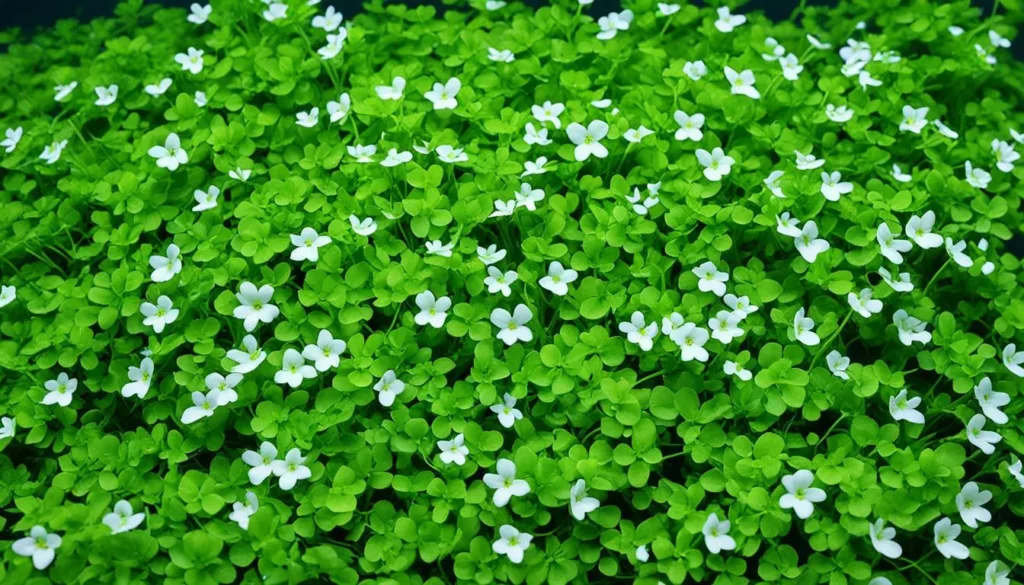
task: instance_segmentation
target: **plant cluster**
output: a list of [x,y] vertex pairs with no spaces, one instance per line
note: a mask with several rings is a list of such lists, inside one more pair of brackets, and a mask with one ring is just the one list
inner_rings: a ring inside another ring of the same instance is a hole
[[264,584],[717,583],[1007,585],[1023,559],[1024,277],[1006,243],[1021,229],[1024,68],[1008,54],[1020,14],[1017,0],[999,0],[987,14],[959,1],[847,0],[832,8],[801,7],[791,19],[776,24],[734,2],[712,7],[630,0],[621,12],[591,16],[588,1],[560,0],[535,10],[514,2],[476,0],[445,12],[372,2],[353,20],[316,0],[218,0],[183,11],[126,0],[109,20],[65,21],[29,37],[6,31],[0,106],[0,583],[20,584]]

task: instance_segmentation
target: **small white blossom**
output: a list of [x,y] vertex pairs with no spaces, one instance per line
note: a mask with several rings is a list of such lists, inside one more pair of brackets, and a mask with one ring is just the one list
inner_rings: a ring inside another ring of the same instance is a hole
[[126,500],[120,500],[114,506],[113,511],[103,516],[102,523],[110,528],[113,534],[117,534],[130,531],[138,527],[144,521],[146,516],[144,512],[134,513],[131,504]]
[[695,153],[699,163],[703,167],[703,174],[708,180],[716,182],[720,181],[725,176],[729,175],[731,171],[731,166],[735,163],[735,159],[725,154],[723,150],[719,147],[715,147],[710,153],[706,150],[702,149],[697,149]]
[[787,492],[781,496],[779,503],[783,509],[792,509],[799,519],[808,519],[814,511],[814,504],[824,501],[826,497],[826,493],[822,489],[811,487],[814,480],[814,474],[808,470],[798,470],[793,474],[784,476],[781,481]]
[[402,98],[405,86],[406,86],[406,80],[402,77],[399,76],[394,78],[390,86],[376,86],[375,91],[379,98],[383,100],[398,100]]
[[181,146],[180,139],[176,133],[170,133],[166,138],[163,146],[153,146],[148,151],[149,156],[155,158],[157,166],[172,171],[176,170],[179,166],[188,162],[188,155]]
[[705,64],[701,59],[695,62],[688,62],[684,64],[683,71],[685,75],[694,81],[698,81],[708,73],[708,70]]
[[516,420],[521,420],[523,416],[522,412],[515,408],[517,399],[509,393],[505,393],[501,404],[495,404],[490,407],[491,412],[497,414],[498,422],[505,428],[512,428]]
[[643,351],[650,351],[653,346],[653,340],[657,335],[659,330],[657,322],[653,320],[650,324],[646,324],[644,316],[640,311],[634,311],[629,322],[622,322],[618,324],[619,331],[627,335],[627,341],[638,346]]
[[846,371],[848,368],[851,362],[849,357],[842,356],[838,350],[832,350],[826,357],[826,363],[828,368],[833,375],[843,380],[849,380],[849,376]]
[[95,103],[96,106],[105,107],[111,105],[116,101],[118,94],[118,86],[114,84],[107,87],[99,86],[93,89],[97,96]]
[[466,458],[469,453],[469,449],[464,444],[465,439],[463,434],[459,433],[451,440],[442,440],[437,442],[437,446],[441,452],[440,457],[441,461],[447,464],[454,464],[458,466],[463,466],[466,462]]
[[235,296],[240,304],[233,311],[233,316],[238,319],[243,320],[244,329],[248,332],[252,332],[259,323],[270,323],[279,316],[280,312],[278,307],[270,303],[275,289],[269,285],[264,285],[258,289],[250,282],[243,282]]
[[796,339],[805,345],[812,346],[817,346],[820,342],[820,337],[814,331],[815,322],[807,316],[805,310],[802,306],[795,315],[794,320],[794,334]]
[[461,89],[461,82],[458,78],[452,77],[444,84],[435,82],[431,90],[425,93],[424,97],[433,104],[433,109],[438,110],[455,109],[458,103],[456,98]]
[[174,58],[175,62],[181,65],[183,71],[187,71],[194,75],[202,71],[204,64],[203,59],[204,51],[189,47],[186,53],[177,53]]
[[959,524],[955,524],[947,517],[942,517],[934,526],[934,542],[937,549],[942,556],[948,559],[950,558],[965,559],[969,557],[969,549],[955,539],[961,534],[962,530]]
[[182,268],[182,262],[180,256],[180,248],[175,244],[172,243],[167,246],[166,256],[152,255],[149,259],[149,264],[153,271],[151,276],[152,282],[168,282],[181,272]]
[[909,252],[912,248],[912,243],[908,240],[896,239],[888,225],[883,221],[876,230],[876,240],[879,246],[881,254],[890,261],[898,265],[903,264],[903,258],[902,253]]
[[910,316],[905,310],[899,309],[894,314],[893,319],[893,323],[897,326],[899,338],[904,345],[909,346],[914,342],[919,342],[925,344],[931,342],[931,333],[926,330],[927,324],[914,317]]
[[491,323],[500,330],[496,336],[509,347],[519,341],[528,342],[533,339],[532,331],[527,325],[533,316],[532,312],[525,304],[518,304],[511,315],[506,309],[496,308],[491,312],[490,319]]
[[717,554],[723,550],[730,551],[735,549],[736,543],[734,539],[728,534],[731,526],[730,520],[725,519],[720,521],[716,513],[711,513],[703,525],[702,530],[705,545],[710,553]]
[[965,172],[966,182],[973,187],[980,189],[987,189],[992,177],[990,173],[983,169],[978,168],[974,168],[972,162],[969,160],[965,162]]
[[532,540],[532,535],[520,531],[508,524],[504,524],[499,529],[499,539],[492,543],[492,549],[495,554],[508,556],[507,557],[512,564],[520,564],[524,557],[525,551],[530,547]]
[[718,19],[714,22],[715,26],[720,32],[727,33],[732,32],[735,28],[744,24],[747,20],[746,15],[732,14],[727,6],[722,6],[717,9]]
[[628,29],[633,18],[633,12],[627,9],[619,13],[612,12],[605,16],[598,19],[598,24],[601,30],[596,37],[601,40],[609,40],[615,37],[619,31],[624,31]]
[[493,497],[493,504],[500,508],[508,504],[512,497],[521,497],[529,494],[531,490],[528,482],[521,479],[516,479],[516,464],[510,460],[502,458],[497,461],[496,466],[497,474],[486,473],[483,477],[483,482],[487,487],[495,490]]
[[723,366],[723,370],[726,375],[735,376],[744,381],[749,381],[753,378],[751,371],[730,360],[726,360]]
[[62,85],[60,84],[54,87],[55,96],[54,97],[54,101],[60,102],[79,86],[77,81],[71,81],[70,83]]
[[299,387],[305,379],[310,379],[316,377],[317,372],[315,367],[306,363],[302,354],[298,351],[292,348],[287,348],[283,354],[281,369],[275,373],[274,379],[275,383],[295,388]]
[[140,313],[145,317],[142,324],[152,327],[154,332],[158,334],[164,330],[165,326],[175,321],[179,315],[179,309],[174,308],[171,299],[165,295],[158,296],[156,305],[148,302],[143,302],[140,307]]
[[889,398],[889,408],[890,414],[894,420],[899,421],[903,420],[913,424],[924,424],[925,420],[924,416],[917,408],[923,400],[919,397],[908,398],[908,390],[902,389],[899,393]]
[[828,241],[818,238],[819,233],[815,221],[809,221],[804,224],[799,235],[794,238],[795,246],[805,261],[809,263],[814,263],[819,254],[823,253],[830,249],[830,245]]
[[392,406],[396,398],[404,392],[405,387],[405,383],[396,376],[394,370],[388,370],[383,375],[381,379],[374,385],[374,389],[378,394],[378,399],[381,405],[388,407]]
[[569,289],[568,285],[576,281],[579,275],[576,270],[564,268],[562,264],[557,261],[552,261],[549,266],[547,275],[539,280],[538,284],[543,288],[558,296],[565,296]]
[[595,511],[600,505],[600,502],[595,498],[587,496],[586,483],[583,479],[579,479],[572,487],[570,493],[570,511],[572,516],[578,521],[583,521],[588,513]]
[[854,115],[854,111],[843,104],[837,107],[832,104],[828,104],[825,111],[828,118],[832,121],[838,123],[844,123],[852,119]]
[[754,99],[759,99],[761,95],[755,86],[756,79],[753,72],[748,69],[738,73],[727,65],[724,70],[727,79],[731,87],[731,93],[735,95],[742,95]]
[[896,533],[895,529],[891,527],[887,527],[884,519],[879,518],[873,523],[869,525],[869,536],[872,544],[876,551],[888,558],[893,559],[899,558],[902,554],[902,547],[894,540]]
[[674,118],[676,122],[680,127],[675,133],[675,139],[681,141],[689,140],[700,141],[703,137],[702,127],[705,121],[705,115],[698,113],[690,115],[678,109],[674,114]]
[[839,201],[842,195],[851,193],[853,190],[853,183],[841,181],[842,177],[840,171],[835,171],[831,173],[825,172],[821,173],[822,182],[821,193],[827,200],[834,202]]
[[970,268],[973,264],[973,260],[963,252],[965,251],[967,245],[965,241],[954,242],[952,238],[946,237],[944,241],[946,250],[951,259],[957,264],[964,268]]
[[978,528],[978,523],[986,523],[991,521],[992,517],[991,513],[983,507],[992,499],[992,492],[980,489],[977,483],[972,481],[966,483],[956,497],[956,504],[962,520],[968,526],[972,528]]
[[986,422],[986,417],[982,414],[975,414],[970,420],[966,426],[966,434],[968,441],[977,447],[984,453],[988,455],[992,454],[995,449],[994,444],[999,442],[1003,439],[998,432],[983,430]]

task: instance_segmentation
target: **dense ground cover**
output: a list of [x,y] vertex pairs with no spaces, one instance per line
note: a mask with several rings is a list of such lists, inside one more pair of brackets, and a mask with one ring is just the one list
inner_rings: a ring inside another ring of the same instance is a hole
[[1008,583],[1008,571],[1024,563],[1021,378],[1024,374],[1024,299],[1020,262],[1005,246],[1020,229],[1023,68],[1007,52],[1020,16],[1016,0],[997,0],[995,16],[955,3],[860,1],[803,10],[775,24],[752,12],[637,1],[608,16],[567,1],[537,10],[493,0],[444,12],[375,3],[351,22],[326,5],[227,0],[185,11],[124,2],[113,19],[59,23],[53,31],[3,35],[0,149],[0,583],[604,583]]

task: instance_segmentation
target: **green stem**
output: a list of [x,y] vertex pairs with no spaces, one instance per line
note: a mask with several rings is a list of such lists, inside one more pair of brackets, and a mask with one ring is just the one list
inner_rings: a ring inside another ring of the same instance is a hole
[[824,343],[814,357],[808,369],[808,372],[812,370],[815,364],[820,357],[841,332],[844,327],[850,319],[854,311],[853,311],[852,307],[831,337]]
[[943,270],[948,266],[952,259],[951,258],[947,258],[946,262],[938,269],[926,286],[923,290],[923,295],[927,297],[927,293],[930,288],[935,282]]

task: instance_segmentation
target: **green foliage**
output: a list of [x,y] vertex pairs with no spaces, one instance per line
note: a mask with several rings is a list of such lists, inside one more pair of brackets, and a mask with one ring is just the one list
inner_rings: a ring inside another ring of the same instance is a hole
[[[990,561],[1024,565],[1024,497],[1008,466],[1024,454],[1020,381],[1001,362],[1006,344],[1024,347],[1021,262],[1004,248],[1022,222],[1021,170],[997,172],[991,142],[1023,128],[1024,67],[988,44],[990,29],[1012,37],[1019,1],[1000,0],[1009,12],[986,18],[966,2],[852,0],[833,8],[805,8],[792,20],[774,24],[756,13],[729,35],[716,30],[714,9],[688,6],[665,18],[652,0],[628,1],[636,18],[610,41],[598,40],[596,19],[563,0],[533,11],[515,2],[492,12],[480,1],[445,12],[372,2],[353,20],[339,56],[321,59],[325,33],[308,25],[321,8],[291,0],[286,18],[268,23],[260,1],[216,0],[208,24],[187,23],[184,12],[128,0],[111,19],[65,22],[27,38],[3,32],[2,126],[25,128],[18,148],[0,155],[0,284],[17,288],[17,298],[0,309],[0,412],[16,424],[13,438],[0,439],[0,583],[18,584],[420,583],[783,583],[861,585],[873,578],[942,585],[981,582]],[[702,326],[726,306],[691,271],[707,260],[729,274],[728,290],[758,306],[733,342],[708,341],[709,361],[681,361],[679,345],[663,334],[644,352],[618,329],[637,310],[655,324],[675,313]],[[269,357],[237,386],[238,400],[189,425],[181,417],[209,374],[229,372],[246,331],[234,314],[241,282],[272,286],[280,317],[253,332]],[[937,234],[968,243],[969,269],[950,262],[946,250],[914,247],[898,270],[880,254],[875,231],[884,221],[899,235],[910,216],[935,211]],[[969,480],[992,492],[992,521],[960,535],[972,558],[948,561],[936,552],[931,527],[942,516],[960,522],[955,497]],[[253,487],[241,455],[265,442],[306,455],[311,477],[287,492],[273,479]],[[293,387],[274,383],[286,351],[314,344],[324,328],[347,344],[339,366]],[[979,409],[973,389],[985,377],[1012,399],[993,456],[967,442],[965,425]],[[810,469],[827,497],[806,521],[779,505],[782,476]],[[862,88],[835,53],[851,37],[902,57],[866,66],[882,86]],[[809,264],[775,228],[781,212],[815,223],[831,248]],[[512,460],[532,491],[499,509],[481,478],[502,458]],[[64,538],[52,565],[40,572],[10,546],[37,524]],[[565,126],[606,120],[608,157],[577,161]],[[812,152],[854,185],[837,203],[821,197],[819,171],[797,171],[793,151]],[[524,141],[532,107],[549,100],[567,106],[546,147]],[[508,346],[498,339],[491,313],[529,306],[532,340]],[[507,249],[497,268],[518,272],[509,297],[489,293],[477,247]],[[416,325],[415,296],[427,290],[454,303],[441,329]],[[535,210],[489,219],[495,201],[512,200],[524,180],[547,194]],[[711,512],[731,521],[736,550],[709,554],[700,532]],[[291,236],[308,226],[331,239],[314,263],[290,261]],[[491,549],[505,523],[535,537],[521,565]],[[949,140],[930,123],[921,134],[899,131],[904,106],[924,107],[960,135]],[[885,560],[871,545],[868,526],[880,517],[896,529],[904,558]],[[147,516],[140,528],[115,535],[100,521],[122,499]],[[903,389],[923,399],[924,426],[893,420],[888,401]],[[694,151],[720,146],[736,163],[720,182],[706,180]],[[804,70],[794,82],[763,57],[769,36],[796,53]],[[43,405],[44,384],[64,371],[79,382],[71,406]],[[901,344],[892,316],[899,308],[927,324],[931,343]],[[143,304],[170,297],[181,314],[159,334],[144,323]],[[184,269],[168,282],[152,282],[149,258],[178,245]],[[453,76],[463,82],[455,110],[434,110],[422,94]],[[580,478],[602,505],[580,522],[569,516],[570,488]],[[147,152],[178,134],[189,162],[168,172]],[[121,395],[146,349],[156,366],[145,398]],[[553,260],[580,273],[563,297],[538,285]],[[726,66],[755,73],[761,100],[732,94],[722,72]],[[706,115],[702,141],[676,141],[675,110]],[[437,443],[461,433],[470,452],[464,466],[442,462]],[[374,386],[389,369],[407,385],[391,407],[381,405]],[[846,296],[866,288],[885,306],[868,319],[848,309]],[[470,160],[452,164],[412,150],[422,143],[463,147]],[[795,339],[793,321],[798,308],[812,318],[822,343],[809,347]],[[509,393],[525,417],[505,429],[490,410]],[[228,517],[250,489],[260,500],[246,531]],[[639,216],[625,197],[660,182],[659,202]],[[183,72],[173,57],[191,46],[205,51],[201,73]],[[898,294],[877,275],[880,268],[908,272],[915,289]],[[408,81],[403,100],[380,100],[373,90],[400,75]],[[851,358],[847,381],[832,374],[825,361],[831,349]],[[349,93],[352,112],[331,124],[324,104]],[[993,173],[986,190],[966,183],[965,161]],[[197,213],[193,192],[219,187],[219,205]],[[378,164],[390,149],[413,152],[413,161],[390,168]],[[115,104],[95,106],[95,86],[119,85]],[[856,114],[844,124],[826,118],[825,105],[846,105]],[[348,147],[377,144],[374,164],[357,163]],[[69,141],[56,164],[38,159],[45,145]],[[701,59],[709,71],[699,82],[683,74],[684,63]],[[779,199],[762,183],[772,170],[785,170]],[[379,225],[369,238],[353,232],[352,215]],[[320,107],[319,125],[302,128],[295,115]],[[542,156],[548,172],[521,178],[526,163]],[[450,257],[427,254],[425,243],[455,243]],[[753,373],[749,381],[722,373],[727,360]],[[656,132],[636,144],[623,137],[640,124]],[[174,85],[160,97],[143,90],[166,76]],[[53,87],[75,80],[79,87],[55,103]],[[489,47],[513,51],[513,62],[490,61]],[[893,163],[913,176],[907,184],[891,178]],[[999,58],[993,66],[975,51],[976,42]],[[814,51],[805,33],[835,45]],[[237,168],[253,171],[247,182],[228,177]]]

